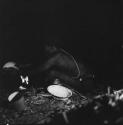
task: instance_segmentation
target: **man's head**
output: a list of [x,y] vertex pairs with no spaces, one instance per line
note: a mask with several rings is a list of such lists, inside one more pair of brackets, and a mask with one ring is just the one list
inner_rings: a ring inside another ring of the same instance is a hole
[[19,70],[19,66],[18,68],[15,62],[10,62],[12,61],[5,63],[2,68],[5,69],[12,69]]
[[4,88],[11,91],[18,88],[18,86],[21,82],[19,71],[19,67],[17,66],[15,62],[10,61],[10,62],[5,63],[2,68],[3,69],[2,72],[3,76],[2,74],[3,78],[3,82],[4,81],[3,87],[6,87]]

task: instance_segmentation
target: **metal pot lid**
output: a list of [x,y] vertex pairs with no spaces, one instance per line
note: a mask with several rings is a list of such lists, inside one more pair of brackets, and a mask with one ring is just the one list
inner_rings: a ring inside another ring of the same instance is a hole
[[59,85],[51,85],[47,87],[47,91],[54,96],[60,98],[68,98],[72,96],[72,91],[69,89],[63,86]]

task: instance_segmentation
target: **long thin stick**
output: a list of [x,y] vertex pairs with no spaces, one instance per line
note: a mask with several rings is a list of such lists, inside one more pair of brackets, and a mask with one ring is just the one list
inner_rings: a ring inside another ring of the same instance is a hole
[[65,123],[68,124],[69,124],[69,122],[66,112],[64,112],[62,113]]

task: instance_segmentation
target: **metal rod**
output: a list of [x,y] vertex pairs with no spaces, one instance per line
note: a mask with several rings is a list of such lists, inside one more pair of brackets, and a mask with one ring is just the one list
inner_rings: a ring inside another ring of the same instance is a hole
[[67,113],[65,112],[62,113],[65,123],[68,124],[69,124],[69,119],[68,121]]

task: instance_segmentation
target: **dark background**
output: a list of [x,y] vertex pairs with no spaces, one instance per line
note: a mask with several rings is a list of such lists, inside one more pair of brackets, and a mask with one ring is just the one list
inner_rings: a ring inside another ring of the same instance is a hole
[[32,1],[24,0],[26,1],[20,0],[2,0],[0,3],[0,58],[1,64],[9,60],[17,60],[21,62],[27,62],[34,61],[39,55],[41,59],[41,53],[42,43],[47,40],[61,40],[65,49],[75,56],[79,60],[87,64],[97,75],[99,79],[106,80],[115,79],[113,80],[122,79],[122,48],[121,50],[122,40],[121,34],[122,32],[122,3],[119,1],[110,1],[102,0],[98,1],[94,0],[79,1],[63,0],[40,0]]

